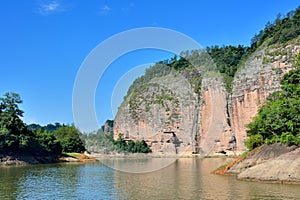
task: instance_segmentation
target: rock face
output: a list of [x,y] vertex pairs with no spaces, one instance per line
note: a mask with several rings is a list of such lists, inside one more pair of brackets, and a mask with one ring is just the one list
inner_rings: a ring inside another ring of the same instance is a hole
[[113,135],[113,127],[114,121],[112,120],[107,120],[104,125],[103,127],[103,131],[105,135]]
[[232,94],[229,103],[229,113],[232,131],[236,136],[237,148],[242,151],[245,150],[243,142],[247,137],[246,132],[246,125],[251,122],[253,117],[257,114],[258,109],[262,106],[268,96],[274,92],[280,90],[280,79],[282,76],[293,68],[293,64],[295,60],[295,56],[299,53],[300,45],[300,39],[293,41],[293,43],[285,46],[274,46],[258,50],[250,56],[250,58],[246,61],[244,66],[236,74],[232,86]]
[[197,116],[196,107],[197,97],[186,80],[180,76],[169,74],[169,75],[151,80],[148,84],[143,85],[143,87],[139,88],[139,92],[135,92],[132,94],[123,102],[115,119],[114,130],[114,137],[117,138],[119,134],[122,134],[125,139],[132,140],[145,140],[151,148],[153,152],[161,152],[173,154],[189,152],[190,154],[193,150],[192,147],[195,137],[196,120]]
[[230,148],[229,141],[231,137],[231,130],[228,123],[227,101],[228,95],[223,82],[223,77],[219,76],[220,77],[209,78],[205,78],[202,82],[201,93],[200,114],[201,120],[198,122],[200,127],[199,132],[199,145],[202,151],[207,155],[215,151],[221,151]]
[[258,165],[267,161],[270,161],[282,155],[290,152],[295,150],[297,148],[294,146],[288,147],[282,144],[276,143],[277,144],[268,145],[264,145],[250,152],[247,156],[247,158],[240,162],[239,162],[231,167],[226,173],[229,174],[239,174],[244,171],[256,165]]
[[233,166],[227,173],[230,174],[238,174],[238,179],[261,181],[277,182],[294,183],[292,182],[299,183],[300,181],[300,159],[299,157],[300,153],[300,149],[294,146],[288,147],[282,144],[275,144],[271,145],[264,145],[250,153],[247,158]]
[[265,101],[268,96],[275,91],[280,90],[279,74],[278,76],[273,69],[272,64],[262,64],[264,54],[264,50],[261,50],[254,53],[245,63],[245,67],[238,71],[232,85],[232,93],[229,110],[231,126],[232,130],[236,135],[237,142],[237,146],[239,150],[244,150],[243,141],[247,138],[246,131],[246,124],[250,123],[255,115],[256,115],[259,108]]
[[[235,75],[232,85],[232,94],[225,90],[222,76],[218,75],[217,73],[209,78],[201,77],[201,83],[200,92],[195,93],[195,86],[188,81],[192,77],[187,77],[183,72],[175,74],[171,73],[167,75],[154,78],[127,96],[120,107],[114,123],[114,136],[116,139],[120,133],[126,140],[145,140],[153,152],[171,153],[170,154],[199,152],[208,155],[217,152],[241,152],[246,149],[243,142],[246,138],[246,124],[250,123],[252,119],[271,93],[280,90],[280,78],[287,72],[292,69],[296,56],[300,50],[300,36],[288,44],[260,48],[250,56],[244,64]],[[202,71],[200,75],[196,73],[194,77],[202,75]]]
[[276,158],[262,163],[263,164],[256,165],[240,173],[238,176],[239,179],[245,179],[263,181],[277,182],[288,183],[300,183],[300,148],[297,148],[296,150],[283,154]]

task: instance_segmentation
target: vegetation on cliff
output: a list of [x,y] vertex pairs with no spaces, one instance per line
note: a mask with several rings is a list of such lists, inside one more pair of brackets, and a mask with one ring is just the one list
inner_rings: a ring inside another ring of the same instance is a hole
[[269,45],[277,43],[284,43],[297,37],[300,35],[300,5],[297,9],[288,13],[284,16],[284,15],[279,14],[273,23],[269,22],[266,24],[264,29],[262,30],[252,38],[251,43],[251,47],[250,47],[252,52],[265,42]]
[[281,81],[282,91],[275,92],[268,97],[267,101],[258,112],[257,116],[254,119],[248,126],[249,130],[247,132],[249,138],[245,141],[245,145],[250,149],[252,149],[262,145],[263,143],[272,144],[278,142],[283,143],[287,145],[299,145],[300,143],[300,75],[300,69],[296,70],[292,70],[287,74],[285,74]]
[[224,78],[225,86],[227,91],[231,93],[232,87],[232,82],[235,74],[238,68],[242,63],[247,52],[249,48],[241,45],[235,46],[230,45],[228,46],[223,46],[221,47],[217,46],[207,47],[206,50],[212,58],[218,70]]

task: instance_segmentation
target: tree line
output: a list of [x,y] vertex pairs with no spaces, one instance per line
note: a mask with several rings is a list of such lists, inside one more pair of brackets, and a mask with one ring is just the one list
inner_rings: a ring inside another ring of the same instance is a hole
[[[152,151],[144,140],[139,141],[139,140],[135,141],[131,140],[126,141],[121,134],[118,136],[117,140],[114,140],[113,135],[114,134],[106,134],[103,129],[99,129],[98,131],[94,133],[84,134],[83,137],[85,142],[86,148],[90,151],[107,154],[110,153],[130,152],[131,153],[151,153]],[[113,124],[110,125],[113,126]]]
[[0,152],[6,153],[13,152],[28,152],[36,154],[44,154],[48,153],[55,154],[60,154],[63,152],[83,152],[85,149],[84,144],[80,137],[82,135],[77,128],[73,125],[62,125],[58,123],[54,125],[50,124],[46,126],[42,126],[35,124],[27,125],[23,122],[21,118],[24,112],[18,107],[22,102],[19,94],[15,93],[6,93],[4,97],[0,98]]
[[276,19],[272,22],[267,22],[264,29],[262,30],[251,39],[251,44],[250,48],[252,52],[253,51],[266,41],[268,41],[268,44],[283,43],[299,36],[300,34],[300,5],[298,8],[286,14],[287,15],[278,14]]
[[[72,152],[76,152],[80,153],[86,150],[85,144],[89,147],[93,146],[103,150],[105,153],[114,152],[118,152],[147,153],[152,152],[145,142],[146,141],[130,141],[126,142],[122,139],[113,140],[113,134],[104,134],[104,126],[102,129],[98,130],[96,134],[83,134],[73,125],[67,125],[58,123],[52,124],[48,124],[44,126],[37,124],[25,124],[21,118],[23,117],[24,111],[19,108],[19,106],[22,102],[20,95],[12,92],[10,93],[6,93],[0,100],[0,153],[23,153],[28,152],[34,154],[58,154]],[[107,124],[113,128],[113,121],[109,120]]]

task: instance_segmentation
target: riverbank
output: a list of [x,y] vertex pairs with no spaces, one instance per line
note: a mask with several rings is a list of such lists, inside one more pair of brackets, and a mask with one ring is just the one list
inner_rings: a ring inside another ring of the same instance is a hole
[[22,166],[26,165],[45,164],[57,163],[68,162],[91,162],[103,159],[122,158],[130,159],[147,158],[176,158],[174,159],[181,158],[227,158],[232,156],[221,154],[210,155],[206,157],[206,156],[199,154],[193,154],[189,153],[181,154],[154,153],[113,153],[109,154],[95,153],[88,154],[84,153],[85,154],[75,153],[65,153],[60,155],[48,154],[38,155],[32,154],[28,152],[22,152],[14,153],[10,152],[12,153],[0,154],[0,166]]
[[300,184],[300,147],[294,146],[288,147],[282,144],[277,143],[277,144],[268,145],[264,145],[260,147],[253,150],[243,157],[239,157],[233,161],[226,164],[222,166],[218,169],[213,172],[215,174],[236,175],[239,180],[258,181],[262,182]]
[[59,155],[49,154],[45,154],[39,155],[33,154],[29,152],[13,152],[15,153],[9,152],[11,153],[0,153],[0,166],[21,166],[28,165],[43,164],[47,164],[54,163],[58,162]]
[[[96,153],[92,153],[89,155],[97,159],[119,158],[128,158],[126,159],[135,158],[202,158],[206,157],[200,154],[191,154],[193,153],[185,154],[177,154],[159,153],[114,153],[108,154]],[[220,154],[213,157],[225,157],[224,154]]]
[[39,155],[33,154],[29,152],[19,152],[15,153],[9,152],[11,153],[0,153],[0,167],[3,166],[23,166],[27,165],[46,164],[58,163],[67,162],[85,162],[96,161],[96,159],[92,157],[85,154],[74,153],[57,155],[55,154],[45,154]]

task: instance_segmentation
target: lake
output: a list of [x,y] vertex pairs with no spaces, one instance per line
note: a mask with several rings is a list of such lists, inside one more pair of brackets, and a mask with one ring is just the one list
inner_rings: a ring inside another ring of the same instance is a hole
[[[215,158],[197,159],[199,158],[180,158],[162,169],[146,173],[127,173],[108,167],[101,162],[66,164],[39,165],[35,166],[15,167],[6,167],[0,168],[0,198],[3,199],[131,199],[155,199],[212,199],[214,200],[221,199],[299,199],[300,195],[300,185],[293,185],[271,184],[254,182],[240,181],[233,176],[228,176],[214,175],[209,172],[227,161],[225,159]],[[139,159],[118,159],[117,162],[110,162],[111,166],[115,164],[121,166],[123,162],[129,167],[131,162],[133,166],[139,163]],[[163,158],[149,158],[142,161],[143,165],[154,163],[163,162]]]

